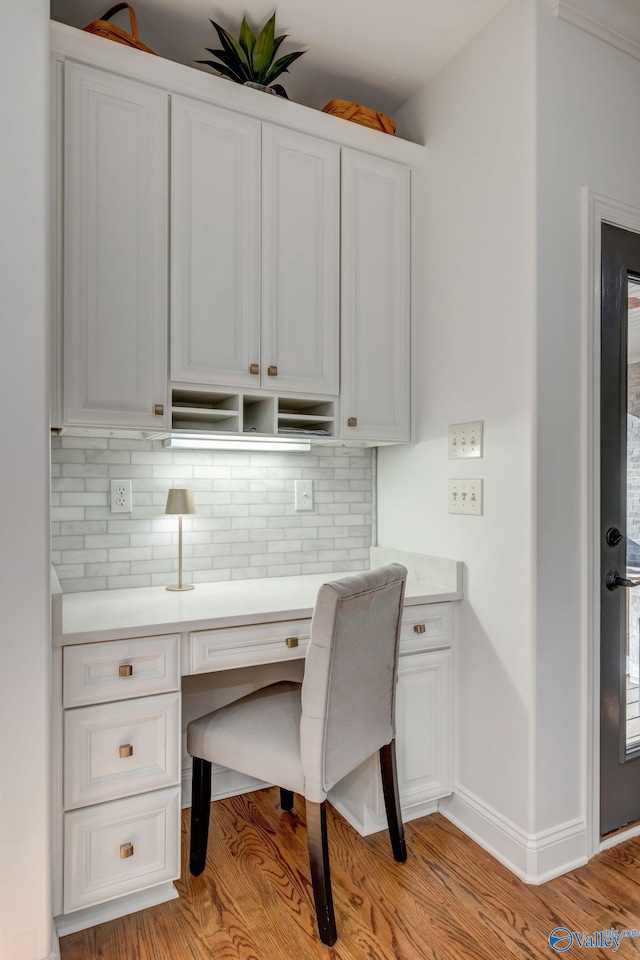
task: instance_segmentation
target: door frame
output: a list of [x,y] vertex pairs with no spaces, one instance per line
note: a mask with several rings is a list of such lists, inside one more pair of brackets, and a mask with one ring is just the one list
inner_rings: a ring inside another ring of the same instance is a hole
[[596,193],[584,186],[583,190],[584,288],[582,361],[585,458],[583,465],[584,496],[583,501],[583,531],[584,541],[582,579],[585,600],[583,605],[586,654],[583,675],[584,702],[583,725],[586,764],[585,791],[585,809],[588,858],[630,837],[640,835],[640,824],[615,834],[602,843],[600,839],[600,609],[600,391],[601,227],[605,223],[640,234],[640,208]]

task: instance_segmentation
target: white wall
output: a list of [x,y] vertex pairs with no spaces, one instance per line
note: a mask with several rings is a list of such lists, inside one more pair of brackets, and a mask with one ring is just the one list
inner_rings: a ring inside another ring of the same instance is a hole
[[[456,789],[483,814],[496,814],[495,824],[524,848],[543,850],[531,874],[539,876],[585,856],[586,754],[585,614],[588,598],[582,577],[587,546],[585,525],[586,423],[582,187],[640,208],[640,102],[640,63],[554,16],[546,0],[512,0],[502,13],[401,112],[404,130],[424,138],[430,150],[418,211],[424,218],[413,345],[416,447],[380,451],[380,542],[463,559],[468,567],[467,591],[460,618],[458,765]],[[485,515],[478,520],[448,516],[445,504],[446,477],[477,474],[485,478]],[[446,424],[469,419],[485,420],[485,458],[475,465],[446,462]],[[489,847],[493,838],[487,817],[477,832]]]
[[587,401],[582,392],[583,301],[581,188],[586,185],[595,192],[640,208],[640,101],[640,63],[603,42],[555,18],[545,2],[537,2],[538,59],[537,72],[538,132],[538,343],[540,387],[538,397],[538,534],[537,603],[538,611],[537,672],[536,817],[539,830],[574,814],[581,797],[575,795],[584,779],[584,748],[579,724],[584,702],[581,675],[584,653],[582,610],[587,598],[581,595],[581,567],[587,546],[581,516],[585,452],[582,435]]
[[49,501],[46,267],[46,224],[48,76],[48,3],[44,0],[23,0],[4,5],[0,46],[0,70],[2,146],[0,152],[0,290],[2,337],[0,356],[0,392],[3,415],[0,430],[0,501],[3,505],[0,533],[0,772],[0,956],[5,960],[40,960],[51,953],[51,925],[49,837]]
[[[535,346],[534,231],[534,49],[533,10],[528,0],[514,0],[417,96],[404,107],[398,118],[404,133],[428,144],[428,160],[415,216],[425,222],[414,273],[418,278],[412,352],[414,446],[381,449],[379,459],[379,543],[465,561],[467,576],[459,626],[457,786],[524,832],[531,827],[530,785],[532,676],[535,629],[533,598],[533,465]],[[485,423],[485,457],[474,464],[447,461],[447,424],[478,419]],[[485,480],[484,517],[453,517],[446,512],[447,477],[480,476]]]

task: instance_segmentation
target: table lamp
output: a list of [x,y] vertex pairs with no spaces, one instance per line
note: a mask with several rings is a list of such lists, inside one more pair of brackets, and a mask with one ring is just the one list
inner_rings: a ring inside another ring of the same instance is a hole
[[186,514],[195,514],[195,509],[191,490],[183,488],[173,488],[169,489],[165,511],[165,515],[177,515],[179,519],[179,535],[178,546],[179,560],[178,585],[169,585],[165,588],[170,591],[186,591],[195,589],[193,584],[183,584],[182,579],[182,517]]

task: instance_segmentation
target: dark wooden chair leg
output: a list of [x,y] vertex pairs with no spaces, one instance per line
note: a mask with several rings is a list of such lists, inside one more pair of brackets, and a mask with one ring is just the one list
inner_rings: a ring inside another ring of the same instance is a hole
[[395,744],[395,739],[383,747],[379,750],[381,774],[385,806],[391,843],[394,859],[399,862],[405,862],[407,858],[406,844],[404,834],[398,786]]
[[310,865],[319,936],[323,943],[330,946],[336,942],[337,936],[331,886],[326,820],[326,802],[316,803],[306,800],[306,813]]
[[281,809],[285,811],[291,811],[294,805],[294,793],[290,791],[280,787],[280,803]]
[[193,756],[192,799],[190,841],[190,871],[192,875],[199,876],[205,868],[208,840],[211,793],[211,776],[212,764],[208,761]]

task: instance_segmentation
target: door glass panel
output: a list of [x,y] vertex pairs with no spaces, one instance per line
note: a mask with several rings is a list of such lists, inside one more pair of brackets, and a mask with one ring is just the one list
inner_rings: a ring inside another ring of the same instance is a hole
[[[628,340],[627,363],[627,570],[626,576],[631,580],[640,580],[640,279],[632,277],[628,278]],[[640,586],[627,590],[626,646],[626,753],[637,752],[640,748]]]

